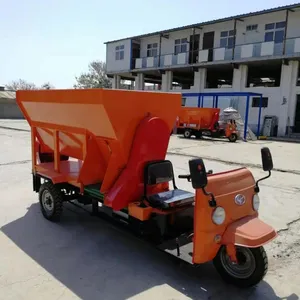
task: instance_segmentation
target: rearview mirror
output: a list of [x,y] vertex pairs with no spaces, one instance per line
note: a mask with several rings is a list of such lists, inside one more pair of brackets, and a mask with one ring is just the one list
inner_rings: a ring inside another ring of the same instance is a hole
[[265,147],[261,149],[262,164],[264,172],[265,171],[271,171],[273,169],[273,165],[272,156],[270,151],[268,147]]
[[194,159],[189,161],[189,166],[191,179],[192,185],[194,189],[202,189],[206,187],[208,181],[207,179],[207,175],[205,167],[203,160],[199,158],[200,159]]

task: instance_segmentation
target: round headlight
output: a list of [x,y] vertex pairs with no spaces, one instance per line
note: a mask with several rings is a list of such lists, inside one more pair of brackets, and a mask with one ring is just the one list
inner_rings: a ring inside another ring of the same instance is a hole
[[216,225],[220,225],[225,221],[226,213],[225,215],[225,210],[221,207],[217,207],[214,211],[212,215],[212,219],[213,221]]
[[258,195],[256,193],[253,197],[252,204],[254,210],[257,211],[258,211],[260,204],[260,200]]

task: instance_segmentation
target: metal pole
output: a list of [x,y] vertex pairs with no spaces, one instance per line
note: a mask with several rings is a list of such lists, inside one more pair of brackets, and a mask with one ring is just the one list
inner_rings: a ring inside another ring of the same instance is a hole
[[236,33],[237,23],[237,19],[235,19],[234,22],[234,40],[232,52],[232,60],[234,60],[235,53],[236,41]]
[[213,96],[213,103],[212,107],[215,108],[215,96]]
[[203,108],[204,102],[204,96],[202,94],[201,98],[202,96],[201,104],[202,109]]
[[258,123],[257,132],[257,136],[258,138],[260,134],[260,130],[261,116],[262,100],[262,95],[260,96],[259,109]]
[[216,104],[215,108],[218,108],[218,100],[219,96],[216,96],[216,103],[214,104]]
[[244,139],[246,142],[247,132],[248,123],[249,107],[249,103],[250,97],[248,94],[247,96],[246,109],[245,116],[244,131]]
[[283,49],[282,54],[285,55],[286,49],[286,44],[287,32],[288,24],[289,14],[289,10],[286,10],[285,26],[284,36],[283,45]]
[[162,39],[162,35],[161,33],[159,39],[159,43],[158,58],[158,67],[160,67],[161,61],[161,47]]
[[195,40],[194,42],[195,36],[195,28],[193,28],[193,32],[192,37],[193,35],[192,42],[192,49],[188,49],[190,50],[191,58],[190,63],[193,64],[194,50],[194,46]]
[[200,105],[201,97],[199,93],[198,98],[198,108],[200,108]]

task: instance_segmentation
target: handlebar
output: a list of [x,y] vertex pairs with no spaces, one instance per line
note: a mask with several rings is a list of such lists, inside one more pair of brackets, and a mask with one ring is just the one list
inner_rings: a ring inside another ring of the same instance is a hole
[[178,178],[181,179],[187,179],[189,182],[191,179],[191,175],[189,174],[185,175],[179,175]]
[[[191,179],[191,175],[189,174],[185,174],[187,175],[179,175],[178,178],[181,179],[187,179],[190,183]],[[208,175],[213,174],[213,170],[208,170],[207,173]]]
[[[190,180],[191,179],[191,175],[189,174],[185,174],[187,175],[179,175],[178,178],[181,179],[185,179]],[[208,175],[213,174],[213,170],[208,170],[207,173]]]

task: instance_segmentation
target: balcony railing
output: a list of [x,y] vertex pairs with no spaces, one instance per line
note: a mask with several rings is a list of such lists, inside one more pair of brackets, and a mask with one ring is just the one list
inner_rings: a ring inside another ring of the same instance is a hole
[[154,57],[133,58],[135,69],[151,69],[189,65],[198,65],[210,63],[250,60],[261,58],[291,57],[300,56],[300,37],[296,37],[294,38],[290,38],[281,43],[269,42],[261,42],[248,44],[236,45],[235,48],[217,48],[201,50],[194,52],[191,51],[177,54],[172,53]]

